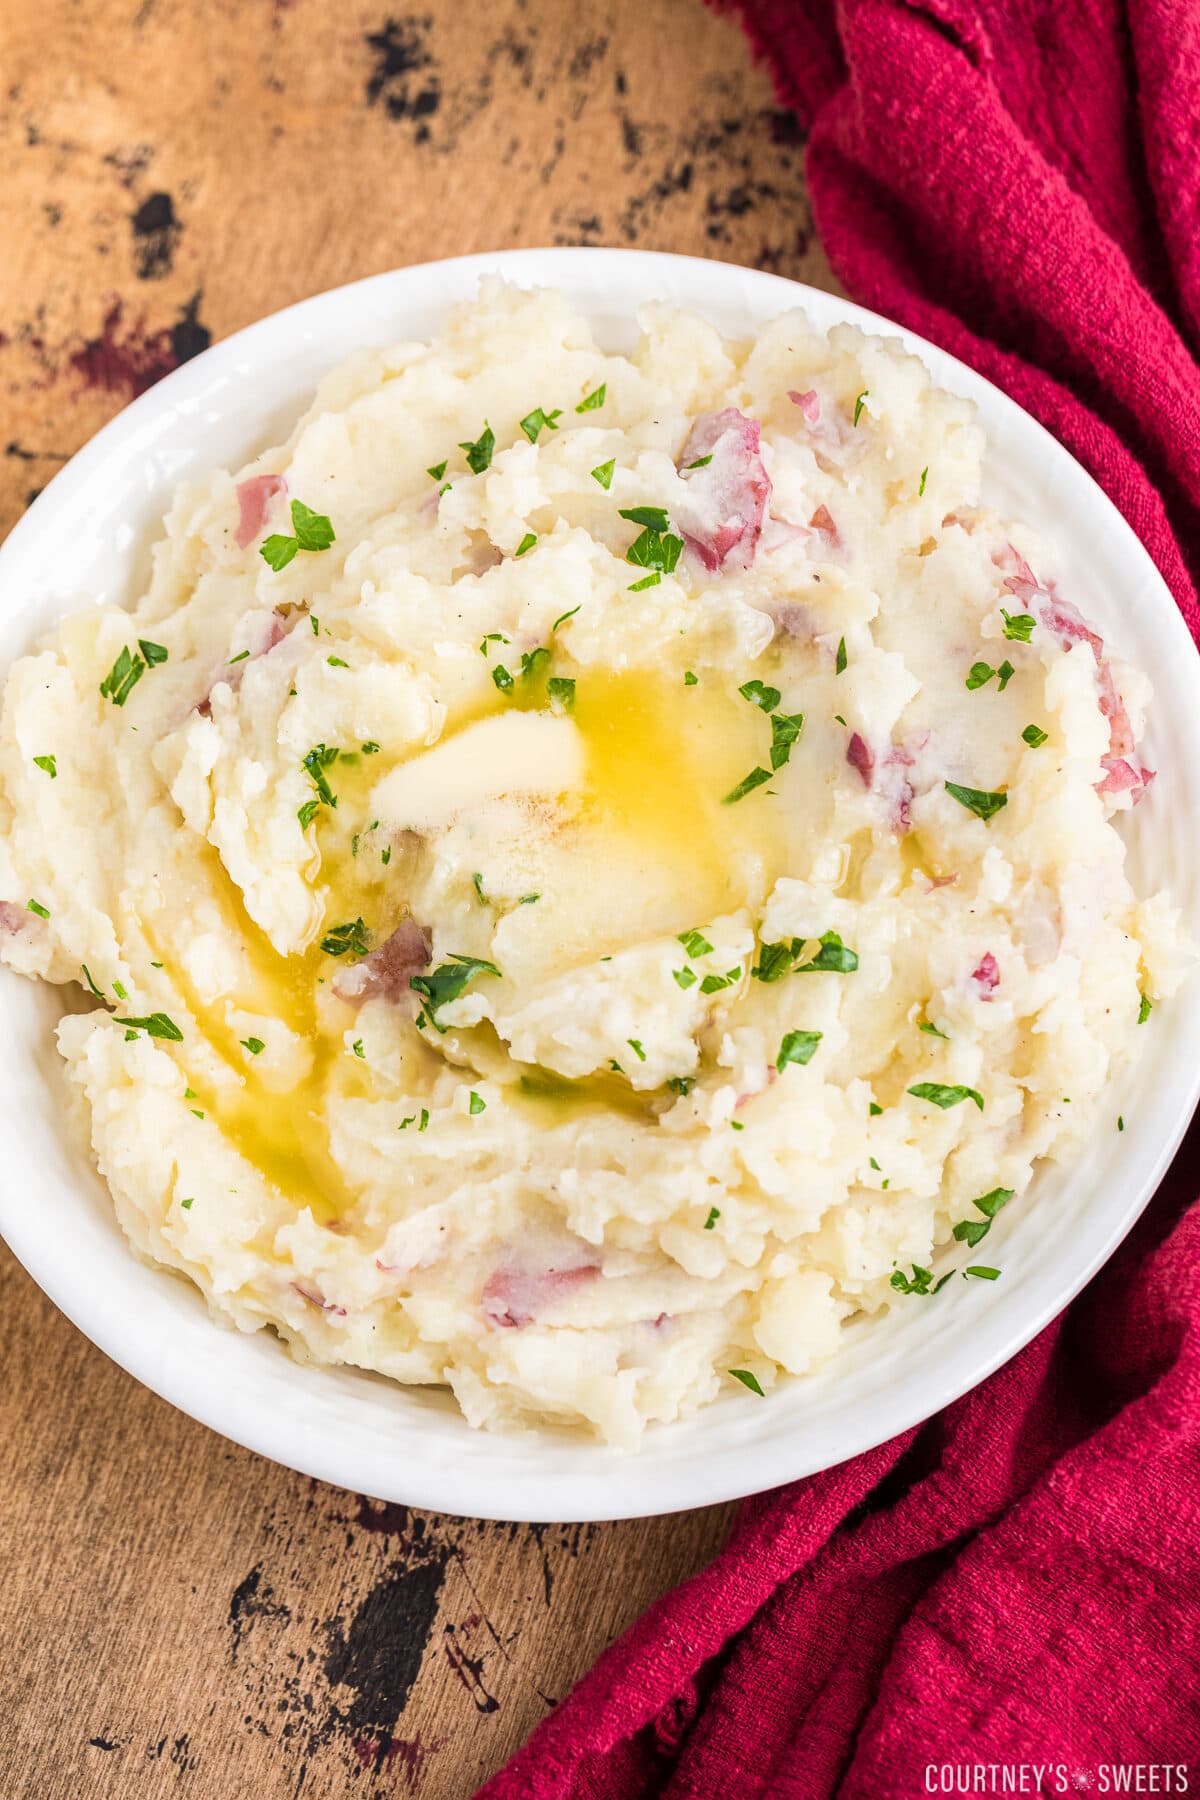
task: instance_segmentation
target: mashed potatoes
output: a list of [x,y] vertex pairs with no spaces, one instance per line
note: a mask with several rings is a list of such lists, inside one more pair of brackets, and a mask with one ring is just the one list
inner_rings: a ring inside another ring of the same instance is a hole
[[797,313],[736,344],[689,315],[649,306],[633,358],[604,355],[561,297],[489,284],[436,341],[358,357],[329,377],[286,445],[177,495],[145,594],[131,610],[82,610],[9,674],[0,723],[0,951],[10,967],[96,996],[57,1028],[69,1083],[134,1250],[194,1280],[223,1322],[276,1329],[299,1355],[451,1387],[471,1423],[578,1422],[621,1445],[729,1390],[742,1400],[833,1355],[851,1314],[928,1304],[945,1272],[994,1273],[983,1238],[1002,1205],[1019,1205],[1037,1159],[1066,1156],[1097,1123],[1097,1097],[1181,963],[1173,911],[1131,891],[1112,814],[1143,797],[1151,777],[1135,752],[1149,690],[1084,621],[1089,595],[1058,592],[1052,550],[978,506],[982,443],[968,406],[932,388],[920,363],[847,327],[821,336]]

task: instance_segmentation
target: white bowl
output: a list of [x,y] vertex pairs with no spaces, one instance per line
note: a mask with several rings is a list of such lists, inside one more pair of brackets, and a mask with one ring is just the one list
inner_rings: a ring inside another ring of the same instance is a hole
[[[509,1519],[596,1520],[667,1512],[743,1496],[839,1463],[938,1411],[1012,1357],[1082,1287],[1129,1230],[1166,1170],[1200,1092],[1200,1012],[1181,999],[1155,1010],[1137,1069],[1114,1082],[1088,1151],[1071,1169],[1043,1168],[1023,1204],[1001,1215],[987,1246],[1004,1277],[994,1285],[954,1282],[935,1300],[911,1299],[882,1320],[848,1328],[840,1357],[813,1377],[785,1382],[764,1401],[733,1391],[688,1423],[650,1429],[639,1455],[624,1455],[559,1432],[506,1436],[470,1431],[446,1394],[394,1385],[369,1373],[296,1365],[273,1336],[216,1329],[197,1290],[135,1259],[116,1226],[105,1186],[62,1129],[62,1081],[51,1035],[61,996],[2,972],[0,1049],[0,1230],[34,1279],[92,1341],[156,1393],[233,1440],[305,1473],[353,1490],[454,1513]],[[377,276],[300,303],[217,345],[137,399],[57,475],[0,549],[0,666],[6,667],[45,626],[86,599],[120,602],[138,593],[168,499],[179,480],[238,464],[285,436],[324,370],[357,347],[434,334],[449,304],[472,294],[483,272],[562,289],[591,320],[606,348],[629,348],[636,306],[653,297],[693,307],[727,333],[746,333],[797,304],[825,329],[844,319],[896,336],[897,327],[836,297],[766,274],[697,259],[606,249],[552,249],[467,257]],[[1121,823],[1139,890],[1166,884],[1195,930],[1200,903],[1200,660],[1163,581],[1131,530],[1094,482],[1034,420],[965,366],[906,332],[898,334],[945,388],[974,400],[987,435],[986,500],[1056,537],[1064,556],[1064,589],[1124,655],[1151,674],[1157,691],[1145,751],[1159,778],[1146,803]]]

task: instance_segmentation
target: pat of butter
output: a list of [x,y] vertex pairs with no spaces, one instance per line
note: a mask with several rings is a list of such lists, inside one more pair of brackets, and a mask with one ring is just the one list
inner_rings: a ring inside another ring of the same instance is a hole
[[444,826],[461,813],[508,795],[552,799],[582,788],[587,760],[582,737],[572,719],[546,712],[510,712],[478,720],[441,743],[390,771],[372,791],[371,812],[389,826],[421,832]]

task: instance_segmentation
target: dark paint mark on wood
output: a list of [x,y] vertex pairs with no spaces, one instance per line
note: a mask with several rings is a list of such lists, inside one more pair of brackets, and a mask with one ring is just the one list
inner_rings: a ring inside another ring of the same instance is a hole
[[160,279],[170,271],[182,229],[176,214],[171,193],[157,190],[146,198],[131,217],[137,273],[139,280]]
[[88,1740],[90,1746],[95,1747],[105,1752],[111,1752],[121,1748],[119,1740],[111,1740],[101,1736],[94,1736]]
[[324,1674],[331,1687],[347,1687],[352,1695],[349,1705],[332,1709],[337,1722],[357,1739],[377,1739],[381,1756],[395,1739],[394,1730],[420,1669],[423,1654],[437,1616],[439,1597],[448,1557],[444,1554],[413,1565],[397,1561],[370,1589],[343,1630],[339,1621],[329,1623],[330,1647],[324,1661]]
[[499,1701],[487,1691],[482,1679],[484,1661],[483,1657],[471,1657],[457,1639],[455,1626],[448,1622],[444,1627],[445,1639],[444,1650],[447,1661],[464,1687],[470,1695],[479,1713],[491,1714],[499,1711]]
[[365,34],[365,41],[374,58],[374,67],[365,86],[368,104],[382,103],[390,119],[415,123],[414,142],[426,142],[431,134],[427,120],[438,112],[442,97],[441,81],[426,41],[431,24],[429,16],[407,15],[401,18],[389,16],[380,30]]
[[235,1589],[231,1597],[227,1620],[232,1636],[231,1661],[235,1662],[244,1637],[252,1621],[259,1617],[279,1617],[289,1621],[292,1614],[285,1603],[276,1601],[270,1584],[263,1580],[262,1563],[258,1563]]

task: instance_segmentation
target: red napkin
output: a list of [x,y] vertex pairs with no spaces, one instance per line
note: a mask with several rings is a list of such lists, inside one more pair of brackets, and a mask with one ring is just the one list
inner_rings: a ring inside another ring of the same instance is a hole
[[[982,1765],[1006,1765],[1024,1793],[1185,1792],[1187,1763],[1200,1757],[1200,1232],[1200,1130],[1194,1130],[1146,1217],[1087,1292],[1001,1373],[925,1426],[839,1468],[745,1503],[729,1545],[707,1569],[660,1602],[609,1651],[481,1794],[481,1800],[792,1800],[901,1800],[931,1792],[1015,1791],[967,1786]],[[772,66],[781,97],[810,129],[809,176],[817,228],[837,274],[853,297],[939,343],[997,382],[1048,426],[1097,477],[1155,557],[1193,633],[1200,637],[1200,369],[1200,0],[739,0],[749,32]],[[1142,1765],[1142,1775],[1113,1776],[1113,1765]]]

